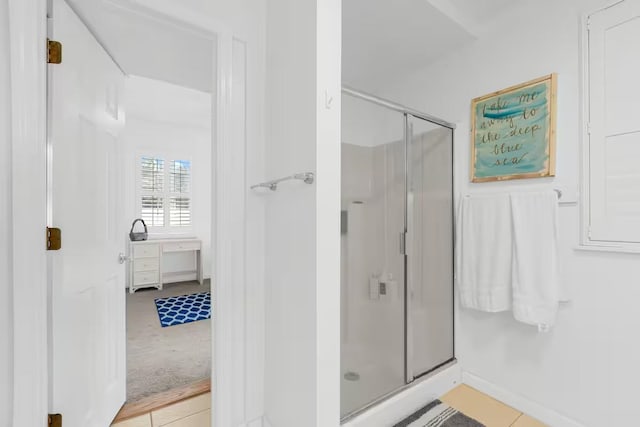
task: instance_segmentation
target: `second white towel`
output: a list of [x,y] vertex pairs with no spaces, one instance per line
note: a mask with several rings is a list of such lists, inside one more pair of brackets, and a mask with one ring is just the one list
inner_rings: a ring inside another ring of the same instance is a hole
[[512,271],[513,303],[513,312],[516,320],[536,326],[541,330],[547,330],[555,324],[559,301],[558,228],[558,204],[556,192],[551,191],[511,193],[511,205],[513,229],[513,267]]

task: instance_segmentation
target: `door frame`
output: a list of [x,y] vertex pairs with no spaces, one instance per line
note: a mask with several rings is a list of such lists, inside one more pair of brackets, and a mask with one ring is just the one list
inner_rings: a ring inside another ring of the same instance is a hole
[[[47,177],[47,75],[46,52],[47,26],[47,0],[8,0],[9,11],[10,59],[11,78],[12,184],[13,316],[13,425],[45,426],[50,403],[48,333],[51,326],[48,313],[47,262],[45,244]],[[237,141],[237,135],[244,135],[246,99],[237,99],[232,90],[234,33],[223,23],[208,19],[170,1],[138,0],[135,7],[163,16],[214,36],[216,41],[216,94],[214,98],[215,124],[212,141],[213,170],[212,197],[212,247],[215,282],[224,285],[212,287],[212,310],[219,315],[212,318],[212,414],[214,427],[231,426],[244,413],[245,381],[234,381],[237,371],[244,368],[235,362],[245,359],[245,342],[234,338],[237,332],[233,326],[244,323],[245,257],[245,244],[238,227],[245,228],[245,192],[245,169],[233,167],[245,159],[245,141]],[[124,7],[133,7],[129,0],[114,0]]]

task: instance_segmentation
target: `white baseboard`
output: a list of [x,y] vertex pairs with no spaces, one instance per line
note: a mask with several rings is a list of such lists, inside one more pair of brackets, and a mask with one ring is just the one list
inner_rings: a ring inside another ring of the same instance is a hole
[[165,273],[162,279],[164,284],[177,283],[197,280],[197,274],[190,272],[183,273]]
[[365,412],[350,420],[343,424],[342,427],[385,427],[393,424],[411,414],[431,401],[438,398],[453,388],[461,382],[461,371],[460,366],[456,363],[435,374],[434,375],[418,381],[405,390],[369,409]]
[[550,426],[557,427],[585,427],[584,425],[557,412],[524,397],[513,393],[501,387],[468,372],[462,372],[462,382],[504,403]]

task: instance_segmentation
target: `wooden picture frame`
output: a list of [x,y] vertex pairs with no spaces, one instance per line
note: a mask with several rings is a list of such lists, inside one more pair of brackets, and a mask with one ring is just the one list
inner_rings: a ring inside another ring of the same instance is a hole
[[556,101],[557,79],[556,73],[539,78],[473,99],[471,105],[471,182],[482,182],[555,176]]

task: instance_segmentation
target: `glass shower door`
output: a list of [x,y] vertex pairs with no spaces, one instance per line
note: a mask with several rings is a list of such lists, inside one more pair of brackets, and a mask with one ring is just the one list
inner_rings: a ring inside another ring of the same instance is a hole
[[400,249],[400,235],[405,229],[406,182],[405,121],[404,114],[345,94],[342,98],[342,166],[341,285],[341,415],[345,416],[405,385],[405,258]]
[[452,172],[453,156],[453,130],[408,114],[407,119],[408,149],[407,212],[407,313],[407,383],[454,358],[453,282],[453,179]]

